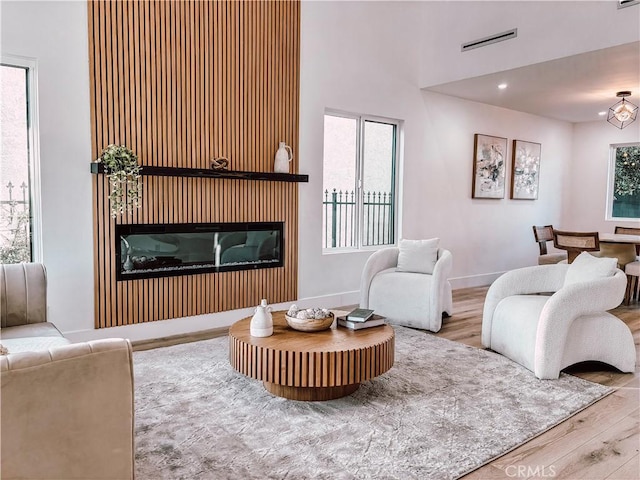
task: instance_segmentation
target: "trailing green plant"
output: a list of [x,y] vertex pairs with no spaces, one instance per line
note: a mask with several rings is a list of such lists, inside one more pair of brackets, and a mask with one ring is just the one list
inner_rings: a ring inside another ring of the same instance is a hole
[[140,173],[141,168],[138,164],[138,159],[136,154],[126,146],[110,144],[103,151],[99,160],[104,164],[105,172],[109,180],[110,189],[109,196],[111,211],[111,216],[114,218],[126,212],[131,212],[136,208],[140,207],[141,188]]

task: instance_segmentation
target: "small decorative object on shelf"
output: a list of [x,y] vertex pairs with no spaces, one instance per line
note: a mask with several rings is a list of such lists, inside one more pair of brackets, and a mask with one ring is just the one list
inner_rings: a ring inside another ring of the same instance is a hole
[[267,337],[273,335],[273,321],[271,313],[271,308],[267,303],[267,299],[262,299],[260,305],[256,307],[255,312],[250,323],[250,334],[254,337]]
[[279,147],[275,155],[274,172],[279,173],[289,173],[289,164],[292,159],[292,152],[291,147],[284,142],[279,142]]
[[335,319],[333,313],[327,309],[321,308],[298,309],[297,305],[293,304],[284,316],[289,326],[295,330],[307,332],[312,332],[325,330],[330,328],[334,322]]
[[211,164],[210,165],[213,170],[228,170],[228,166],[229,162],[227,158],[225,157],[219,157],[211,160]]
[[138,159],[136,154],[125,146],[110,144],[103,151],[100,157],[96,162],[102,162],[104,166],[105,172],[109,180],[110,190],[109,197],[111,209],[111,215],[114,219],[119,215],[128,212],[132,212],[136,208],[140,207],[141,188],[140,173],[141,168],[138,164]]

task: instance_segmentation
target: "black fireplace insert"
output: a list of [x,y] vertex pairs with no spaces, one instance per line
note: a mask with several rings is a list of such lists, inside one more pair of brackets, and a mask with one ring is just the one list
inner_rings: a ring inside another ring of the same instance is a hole
[[283,222],[254,222],[250,223],[208,223],[116,225],[116,280],[124,280],[243,270],[279,267],[283,266],[284,251]]

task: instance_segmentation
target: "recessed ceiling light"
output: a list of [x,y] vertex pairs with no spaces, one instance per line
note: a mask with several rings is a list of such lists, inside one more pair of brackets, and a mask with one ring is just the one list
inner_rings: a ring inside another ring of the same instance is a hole
[[508,85],[506,83],[502,83],[498,85],[498,88],[502,90],[507,88]]
[[598,112],[599,117],[600,116],[604,116],[607,115],[607,111],[602,111]]

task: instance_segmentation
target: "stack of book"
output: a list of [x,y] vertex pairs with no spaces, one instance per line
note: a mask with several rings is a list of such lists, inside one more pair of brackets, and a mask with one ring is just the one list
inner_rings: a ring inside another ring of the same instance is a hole
[[338,317],[338,325],[349,329],[356,330],[384,325],[386,318],[375,314],[373,310],[367,309],[357,308],[343,317]]

